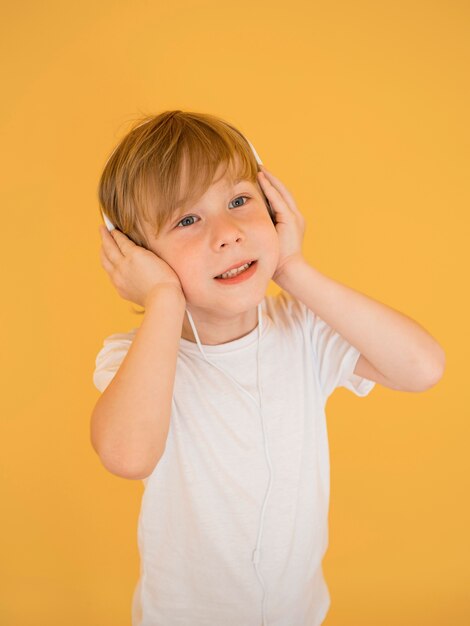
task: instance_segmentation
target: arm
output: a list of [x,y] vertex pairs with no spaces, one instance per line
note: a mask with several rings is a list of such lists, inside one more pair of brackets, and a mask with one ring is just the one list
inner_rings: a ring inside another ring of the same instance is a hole
[[305,220],[292,195],[282,182],[264,167],[260,166],[262,171],[258,173],[258,179],[275,212],[276,228],[279,238],[279,262],[272,279],[282,288],[298,299],[343,337],[361,353],[353,373],[395,389],[406,391],[422,391],[436,384],[442,376],[445,365],[445,353],[437,341],[415,321],[391,308],[327,277],[306,262],[302,254],[302,242],[305,229]]
[[177,356],[185,308],[185,297],[174,287],[162,285],[157,288],[147,302],[144,319],[118,371],[95,405],[91,419],[91,441],[104,466],[112,473],[125,478],[136,479],[145,478],[153,471],[164,451],[169,428]]
[[299,256],[290,261],[276,277],[276,283],[302,302],[361,352],[354,373],[393,389],[405,391],[423,391],[436,384],[442,376],[445,365],[445,354],[439,343],[415,321],[399,312],[365,295],[329,278],[307,263],[303,257]]

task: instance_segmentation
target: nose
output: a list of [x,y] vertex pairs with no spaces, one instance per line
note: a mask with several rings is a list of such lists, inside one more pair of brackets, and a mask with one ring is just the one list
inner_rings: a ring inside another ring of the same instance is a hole
[[235,218],[229,214],[225,214],[217,218],[217,219],[213,226],[212,242],[214,249],[218,249],[224,246],[230,245],[234,243],[239,243],[243,241],[245,236],[239,224]]

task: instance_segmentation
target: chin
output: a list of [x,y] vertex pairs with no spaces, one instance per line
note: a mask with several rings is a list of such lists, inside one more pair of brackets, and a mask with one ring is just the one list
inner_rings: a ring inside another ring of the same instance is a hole
[[222,295],[212,301],[209,307],[213,312],[223,316],[231,317],[244,314],[256,308],[264,299],[266,289],[259,287],[255,289],[249,290],[249,292],[241,292],[236,295],[232,294],[230,297]]

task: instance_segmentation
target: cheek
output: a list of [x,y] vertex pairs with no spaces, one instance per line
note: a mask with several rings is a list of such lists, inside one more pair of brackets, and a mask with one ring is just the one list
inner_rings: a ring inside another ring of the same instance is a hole
[[280,247],[279,238],[275,229],[274,224],[267,234],[263,243],[263,248],[266,254],[266,260],[270,271],[274,272],[278,266],[280,255]]
[[178,247],[172,245],[168,242],[160,243],[162,242],[152,242],[151,249],[157,256],[171,267],[177,274],[179,276],[184,269],[184,264],[182,261],[183,256]]
[[197,282],[196,277],[200,276],[201,270],[200,264],[201,254],[191,254],[191,250],[184,250],[174,251],[171,256],[171,262],[172,268],[178,276],[183,286],[190,290],[194,285]]
[[276,229],[274,225],[270,220],[264,232],[264,249],[272,252],[273,257],[278,257],[280,248],[279,238]]
[[276,268],[279,262],[280,255],[280,251],[279,240],[277,236],[275,242],[272,247],[273,253],[272,259],[274,268]]
[[169,250],[168,248],[160,245],[153,244],[150,249],[157,257],[168,265],[177,275],[181,282],[183,282],[185,265],[181,261],[181,255],[174,251]]
[[191,293],[196,283],[195,276],[198,275],[198,262],[201,258],[201,253],[192,249],[188,244],[182,246],[180,242],[178,244],[166,242],[153,241],[149,249],[153,252],[162,260],[177,274],[186,295]]

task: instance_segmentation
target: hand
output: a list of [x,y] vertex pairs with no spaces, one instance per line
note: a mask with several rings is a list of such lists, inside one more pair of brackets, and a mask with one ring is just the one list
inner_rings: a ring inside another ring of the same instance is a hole
[[163,285],[170,286],[177,289],[184,298],[183,290],[179,279],[176,273],[165,261],[152,252],[134,243],[123,233],[117,229],[109,231],[103,224],[99,228],[102,241],[102,246],[100,250],[101,263],[121,297],[144,307],[153,290]]
[[258,173],[258,180],[275,214],[276,223],[275,227],[279,237],[280,253],[278,265],[272,278],[274,282],[280,281],[281,275],[285,272],[288,265],[303,259],[302,250],[302,243],[305,230],[305,219],[296,205],[294,198],[282,183],[262,165],[259,165],[262,171]]

